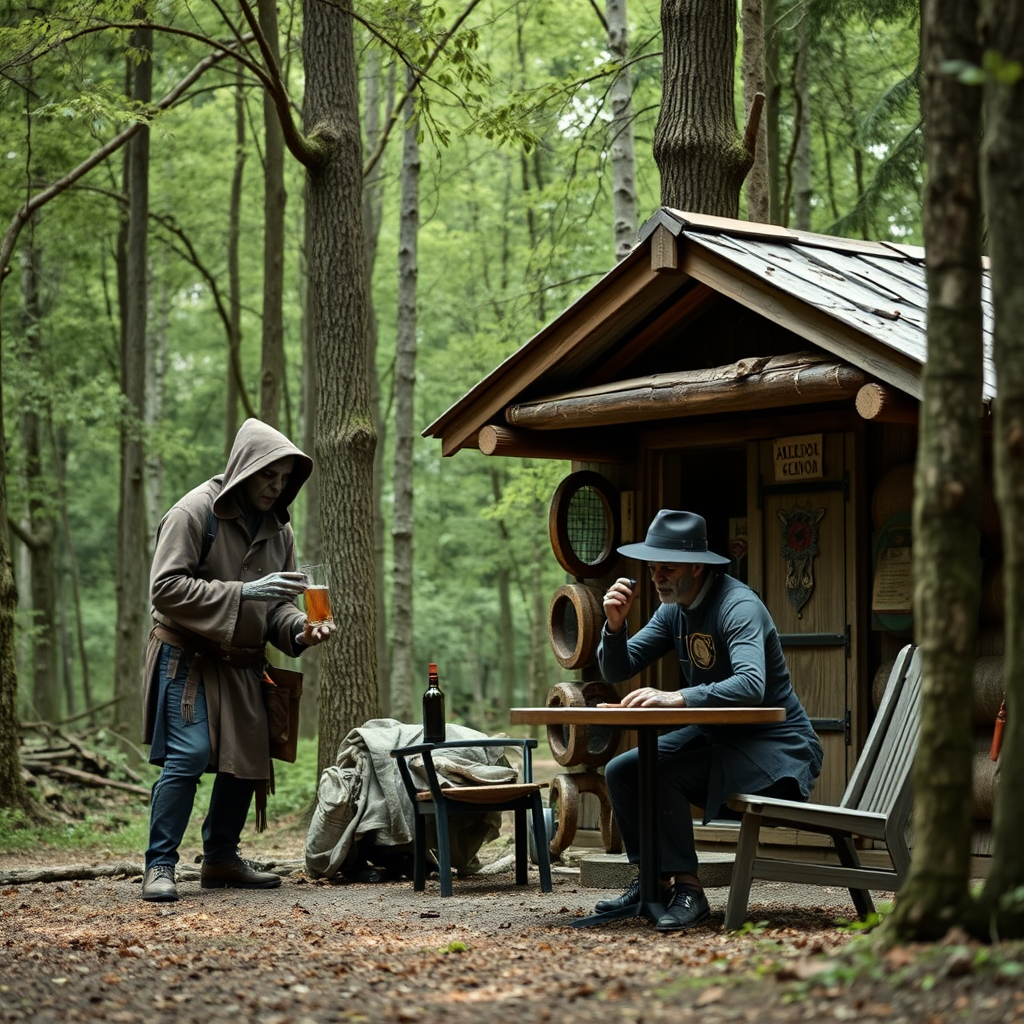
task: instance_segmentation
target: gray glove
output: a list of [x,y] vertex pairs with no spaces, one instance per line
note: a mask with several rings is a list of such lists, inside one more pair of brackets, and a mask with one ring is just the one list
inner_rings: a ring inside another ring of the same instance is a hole
[[275,572],[267,575],[258,580],[243,583],[241,593],[243,599],[268,601],[272,600],[293,598],[304,591],[306,584],[306,577],[301,572]]

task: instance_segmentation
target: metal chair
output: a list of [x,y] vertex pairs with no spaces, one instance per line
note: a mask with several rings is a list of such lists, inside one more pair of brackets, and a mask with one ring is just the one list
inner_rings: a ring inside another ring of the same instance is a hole
[[[921,678],[920,654],[910,644],[900,651],[889,677],[871,731],[838,807],[745,794],[729,796],[728,807],[743,814],[724,922],[725,930],[735,930],[745,923],[752,878],[801,884],[848,887],[859,917],[865,918],[875,910],[870,890],[898,891],[910,870],[910,853],[906,836],[912,808],[911,771],[919,734]],[[840,864],[817,863],[756,856],[761,826],[796,828],[830,836]],[[853,836],[884,840],[891,858],[892,870],[861,866]]]
[[[427,871],[426,818],[435,817],[441,896],[452,896],[452,879],[449,832],[451,816],[492,813],[509,810],[514,812],[516,885],[526,885],[528,881],[529,850],[527,824],[527,810],[531,812],[542,892],[552,891],[549,849],[540,790],[547,784],[533,782],[531,752],[537,745],[536,739],[487,738],[436,743],[422,743],[392,750],[390,755],[396,759],[400,774],[414,811],[414,891],[424,891]],[[432,755],[440,750],[473,747],[519,747],[522,755],[522,778],[520,782],[491,785],[441,786]],[[422,754],[427,790],[417,788],[407,759]]]

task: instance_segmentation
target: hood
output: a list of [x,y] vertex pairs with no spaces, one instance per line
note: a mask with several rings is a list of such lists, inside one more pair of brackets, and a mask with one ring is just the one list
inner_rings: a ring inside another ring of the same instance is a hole
[[222,518],[229,517],[240,507],[235,495],[237,486],[268,465],[288,456],[294,458],[293,468],[285,488],[272,508],[284,523],[289,519],[287,510],[312,472],[313,460],[304,453],[280,432],[259,420],[251,417],[243,423],[237,432],[223,477],[223,487],[213,506],[215,514]]

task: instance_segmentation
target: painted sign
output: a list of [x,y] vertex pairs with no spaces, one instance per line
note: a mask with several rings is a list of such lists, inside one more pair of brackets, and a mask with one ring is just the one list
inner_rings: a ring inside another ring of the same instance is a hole
[[823,456],[823,435],[819,433],[776,439],[772,441],[775,482],[787,482],[824,477]]

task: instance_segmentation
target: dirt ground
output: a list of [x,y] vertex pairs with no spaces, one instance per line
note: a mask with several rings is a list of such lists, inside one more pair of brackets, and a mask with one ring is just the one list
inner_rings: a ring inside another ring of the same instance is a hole
[[[609,892],[581,887],[576,874],[556,872],[553,894],[541,894],[534,873],[529,888],[515,887],[511,868],[456,881],[453,897],[440,898],[436,878],[418,895],[408,881],[375,884],[327,884],[286,866],[301,856],[301,839],[293,834],[258,852],[258,861],[284,863],[282,887],[270,891],[201,890],[195,867],[183,861],[178,903],[145,904],[138,875],[6,885],[0,889],[0,1021],[111,1021],[117,1024],[161,1024],[182,1021],[300,1024],[329,1021],[478,1023],[482,1018],[597,1024],[700,1020],[704,1024],[732,1021],[873,1020],[920,1022],[1024,1020],[1021,951],[993,950],[952,936],[941,946],[872,951],[835,921],[854,916],[845,891],[760,885],[751,898],[753,926],[733,935],[722,932],[726,889],[708,889],[712,917],[687,933],[658,934],[649,923],[634,920],[578,930],[570,925]],[[46,865],[42,856],[4,859],[3,870]],[[508,856],[499,839],[489,859],[496,869]]]

